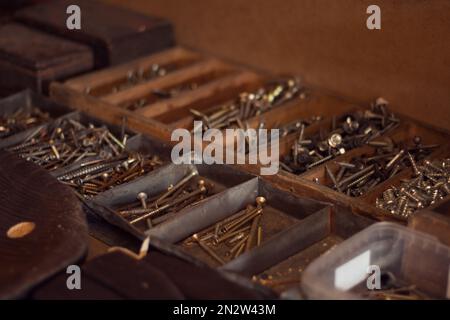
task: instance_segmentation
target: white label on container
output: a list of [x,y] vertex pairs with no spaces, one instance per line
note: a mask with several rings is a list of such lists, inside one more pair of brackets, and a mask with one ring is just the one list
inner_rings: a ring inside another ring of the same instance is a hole
[[370,264],[370,249],[337,268],[335,271],[334,284],[335,288],[346,291],[352,288],[362,281],[367,278],[367,269]]
[[448,275],[447,290],[447,299],[450,299],[450,265],[449,267]]

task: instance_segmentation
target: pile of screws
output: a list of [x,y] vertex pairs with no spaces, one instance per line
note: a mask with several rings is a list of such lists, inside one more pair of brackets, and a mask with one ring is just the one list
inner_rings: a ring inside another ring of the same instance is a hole
[[78,166],[58,175],[57,179],[63,183],[72,187],[81,195],[85,197],[91,197],[122,184],[129,182],[152,171],[164,163],[156,156],[145,156],[138,153],[123,154],[125,155],[108,160],[99,159],[82,163]]
[[411,179],[403,180],[399,187],[393,186],[383,192],[382,196],[376,200],[376,206],[387,211],[392,216],[403,219],[408,219],[416,210],[427,207],[434,204],[450,194],[450,158],[432,161],[425,160],[414,168],[414,175]]
[[[218,107],[214,107],[203,112],[193,109],[190,110],[196,120],[202,120],[204,130],[213,128],[217,129],[230,128],[236,128],[247,129],[248,125],[243,126],[245,122],[251,118],[262,114],[300,95],[302,88],[298,79],[294,78],[282,79],[284,80],[270,82],[265,86],[253,93],[249,93],[245,92],[240,94],[232,103],[223,105]],[[193,128],[193,130],[199,130],[199,128]]]
[[214,186],[205,182],[203,179],[197,179],[196,183],[192,180],[199,175],[197,171],[193,171],[188,174],[176,184],[170,186],[166,192],[149,198],[147,193],[143,192],[139,192],[136,196],[137,201],[117,209],[116,210],[118,214],[134,225],[142,222],[146,222],[148,230],[154,226],[162,223],[173,217],[179,211],[202,200],[212,192]]
[[301,125],[298,131],[298,137],[295,141],[291,149],[291,153],[283,157],[280,164],[283,169],[294,174],[300,174],[306,171],[350,150],[364,145],[398,126],[400,120],[395,115],[387,111],[387,102],[380,98],[368,110],[362,111],[357,111],[337,119],[333,117],[331,128],[330,132],[326,132],[325,128],[321,128],[320,132],[310,137],[305,137],[304,132],[305,126]]
[[48,113],[43,112],[37,108],[32,108],[31,110],[27,110],[22,108],[9,115],[0,116],[0,138],[6,138],[13,135],[27,130],[31,128],[45,123],[49,121],[50,117]]
[[[195,234],[191,237],[185,240],[183,244],[187,246],[197,245],[214,260],[221,265],[225,264],[227,260],[231,260],[236,258],[245,252],[256,246],[260,246],[262,239],[262,228],[260,223],[263,212],[263,208],[266,202],[264,197],[260,196],[256,198],[256,207],[248,205],[246,209],[239,212],[216,224],[201,233]],[[225,252],[225,257],[219,255],[219,249]]]
[[377,185],[386,180],[391,178],[405,168],[410,167],[417,171],[417,167],[416,162],[425,158],[435,148],[439,145],[422,145],[420,137],[416,136],[413,140],[415,145],[406,148],[396,144],[389,138],[385,138],[384,141],[371,141],[367,144],[376,147],[375,152],[372,156],[363,155],[354,158],[347,162],[335,162],[340,167],[335,175],[326,164],[325,170],[328,177],[332,183],[332,188],[342,193],[346,193],[348,196],[357,197],[364,195],[371,190]]
[[45,127],[37,128],[37,130],[28,136],[22,143],[8,148],[7,150],[16,153],[22,158],[35,163],[50,171],[88,159],[93,160],[101,159],[108,160],[121,155],[125,148],[127,137],[125,134],[121,142],[105,127],[97,127],[91,124],[85,126],[79,122],[69,118],[62,118]]

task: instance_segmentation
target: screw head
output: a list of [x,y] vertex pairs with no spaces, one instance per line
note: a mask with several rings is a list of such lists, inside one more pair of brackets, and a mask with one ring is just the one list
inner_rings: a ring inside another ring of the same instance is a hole
[[336,134],[333,134],[329,137],[328,142],[329,146],[335,148],[341,144],[342,142],[342,136],[340,134],[334,133]]
[[256,198],[256,202],[258,206],[262,207],[264,206],[266,202],[266,198],[261,196],[259,196]]
[[148,197],[146,193],[144,192],[139,192],[137,196],[137,199],[142,201],[147,199]]

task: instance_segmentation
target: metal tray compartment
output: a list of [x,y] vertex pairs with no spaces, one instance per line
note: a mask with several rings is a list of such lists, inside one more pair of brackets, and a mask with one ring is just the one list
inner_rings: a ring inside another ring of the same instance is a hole
[[[247,204],[254,204],[256,196],[263,196],[267,200],[261,220],[261,224],[264,236],[260,247],[254,248],[223,267],[225,271],[246,257],[251,256],[253,251],[259,251],[274,242],[294,225],[316,212],[322,210],[327,210],[328,204],[307,199],[297,197],[290,193],[279,190],[272,185],[259,178],[255,178],[246,182],[231,188],[210,198],[196,206],[179,212],[176,218],[162,225],[153,228],[148,234],[170,244],[176,244],[181,251],[195,257],[213,267],[218,267],[218,263],[198,246],[186,246],[181,242],[193,234],[203,230],[245,208]],[[279,258],[280,252],[272,252],[268,254],[270,260]]]
[[[253,178],[253,176],[243,172],[234,169],[228,166],[212,165],[179,165],[171,164],[153,171],[148,174],[133,181],[102,193],[86,203],[88,207],[111,224],[123,230],[140,239],[145,238],[147,234],[142,228],[138,228],[130,223],[113,210],[122,205],[136,201],[136,196],[139,192],[143,192],[147,193],[149,197],[165,192],[170,185],[174,185],[193,170],[197,171],[200,178],[213,185],[209,193],[207,198],[178,212],[169,220],[154,227],[148,234],[153,237],[155,230],[159,230],[166,225],[178,220],[182,217],[184,213],[195,209],[215,198],[225,190],[233,187]],[[193,224],[192,221],[187,224]]]
[[273,241],[256,249],[247,256],[236,260],[223,268],[224,270],[236,272],[246,276],[254,276],[254,280],[280,293],[290,288],[298,286],[301,280],[301,274],[310,263],[317,258],[356,233],[376,222],[369,218],[356,215],[343,208],[334,206],[316,212],[292,227],[283,234],[274,237]]
[[[0,115],[3,116],[9,115],[14,113],[21,109],[25,111],[30,111],[34,108],[40,109],[42,111],[48,113],[50,118],[49,121],[53,120],[66,114],[72,111],[68,108],[56,103],[43,96],[36,93],[28,89],[4,98],[0,100]],[[0,140],[0,148],[4,148],[16,143],[18,141],[25,138],[29,133],[34,131],[37,128],[45,125],[46,123],[34,126],[28,129],[14,134]]]

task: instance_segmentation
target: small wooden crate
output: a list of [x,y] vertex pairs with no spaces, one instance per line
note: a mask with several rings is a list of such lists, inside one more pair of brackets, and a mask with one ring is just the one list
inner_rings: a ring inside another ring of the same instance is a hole
[[[194,107],[200,109],[232,99],[240,92],[257,88],[265,80],[264,76],[246,68],[214,58],[210,58],[199,53],[181,47],[177,47],[118,66],[71,79],[62,84],[58,83],[53,84],[52,94],[55,99],[74,108],[81,109],[111,122],[120,123],[125,119],[130,127],[135,130],[154,135],[169,142],[173,128],[179,128],[181,121],[186,123],[190,118],[189,109]],[[117,86],[122,85],[128,81],[130,74],[144,72],[157,65],[167,69],[167,74],[161,77],[157,77],[122,90],[117,90]],[[155,91],[168,90],[191,85],[197,85],[192,89],[182,90],[177,94],[169,98],[159,98]],[[130,106],[144,99],[145,103],[135,110],[131,110]]]

